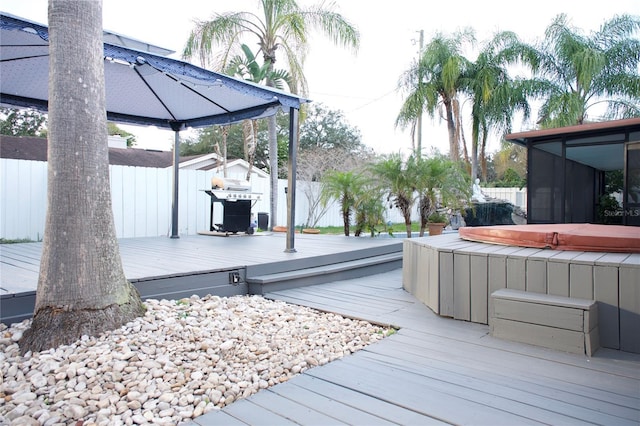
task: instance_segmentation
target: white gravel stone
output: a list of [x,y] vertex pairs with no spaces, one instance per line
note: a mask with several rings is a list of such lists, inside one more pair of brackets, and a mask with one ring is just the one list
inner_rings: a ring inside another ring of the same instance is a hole
[[244,398],[270,386],[284,382],[308,369],[343,357],[383,338],[390,330],[372,324],[256,296],[239,296],[227,298],[193,296],[179,301],[147,300],[145,316],[97,337],[84,336],[73,344],[46,351],[20,356],[17,341],[32,323],[28,320],[8,327],[0,324],[0,417],[0,423],[48,426],[81,422],[85,425],[123,425],[144,424],[175,425]]

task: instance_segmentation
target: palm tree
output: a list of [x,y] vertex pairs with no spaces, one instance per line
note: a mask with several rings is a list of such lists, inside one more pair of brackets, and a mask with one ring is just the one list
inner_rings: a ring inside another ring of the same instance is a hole
[[351,214],[359,195],[363,190],[367,181],[363,175],[355,171],[340,171],[334,170],[327,173],[323,178],[322,196],[321,197],[322,201],[325,205],[332,199],[338,200],[341,206],[341,210],[343,218],[344,236],[350,236],[350,228]]
[[413,170],[406,167],[399,153],[395,153],[387,156],[375,163],[371,164],[371,170],[374,175],[380,178],[380,185],[387,190],[387,199],[392,202],[394,206],[400,210],[405,222],[407,237],[411,238],[411,218],[412,208],[414,204],[415,177],[413,174]]
[[[231,12],[215,15],[212,20],[198,22],[190,35],[183,52],[183,56],[188,59],[198,54],[203,66],[212,65],[217,62],[219,68],[224,69],[243,39],[251,38],[256,42],[263,57],[263,62],[271,68],[275,66],[277,57],[276,52],[281,52],[293,82],[294,93],[305,95],[307,87],[303,72],[303,67],[308,38],[311,29],[319,29],[337,44],[357,49],[359,42],[359,32],[339,14],[333,10],[334,4],[322,4],[306,9],[301,9],[294,0],[260,0],[261,11],[257,12]],[[271,216],[275,221],[277,210],[278,168],[276,118],[273,116],[268,118],[269,128],[269,158],[271,182]],[[216,57],[213,53],[219,46],[222,52]],[[267,78],[267,86],[273,86],[274,82]]]
[[[239,55],[231,59],[229,66],[226,71],[227,74],[234,76],[239,76],[246,80],[256,83],[260,83],[264,81],[271,81],[274,87],[282,90],[285,82],[291,88],[293,84],[291,77],[286,70],[276,70],[268,63],[258,64],[255,56],[248,46],[244,44],[241,47],[245,57]],[[249,181],[251,177],[255,151],[257,144],[258,120],[243,120],[243,127],[244,145],[245,159],[249,165],[246,179]],[[226,142],[226,137],[222,139]],[[226,165],[226,155],[224,159]]]
[[640,61],[640,40],[632,37],[640,27],[640,18],[628,15],[617,16],[604,23],[598,31],[586,36],[570,25],[566,15],[562,14],[556,17],[546,30],[544,39],[540,46],[530,51],[527,59],[534,73],[544,83],[537,94],[545,99],[540,111],[540,124],[544,128],[581,124],[588,120],[588,111],[600,104],[607,105],[602,119],[611,119],[636,117],[640,115],[640,76],[638,72]]
[[475,61],[469,64],[460,80],[462,89],[472,104],[472,129],[471,180],[475,179],[478,175],[478,163],[480,158],[483,177],[486,181],[486,141],[492,130],[499,134],[510,131],[514,111],[521,110],[524,114],[524,118],[529,117],[530,109],[526,97],[533,83],[528,80],[519,79],[515,80],[510,77],[507,69],[508,65],[515,63],[523,54],[523,45],[513,32],[499,32],[482,48]]
[[458,94],[461,90],[460,79],[469,63],[462,53],[463,48],[466,43],[473,44],[475,40],[473,32],[469,29],[449,37],[439,33],[425,47],[416,63],[402,75],[399,85],[400,89],[408,93],[396,120],[396,125],[403,127],[413,123],[425,111],[433,118],[439,110],[440,106],[444,107],[444,115],[447,125],[449,137],[449,155],[451,159],[458,160],[460,156],[461,137],[461,131],[458,100]]
[[[94,336],[119,327],[144,313],[144,307],[137,289],[125,278],[116,235],[109,186],[109,172],[104,71],[102,45],[102,1],[85,1],[59,0],[49,2],[49,26],[51,63],[50,72],[48,179],[48,198],[45,230],[33,321],[30,328],[24,333],[19,343],[21,353],[40,351],[74,342],[84,335]],[[69,69],[80,63],[84,64],[70,74]]]

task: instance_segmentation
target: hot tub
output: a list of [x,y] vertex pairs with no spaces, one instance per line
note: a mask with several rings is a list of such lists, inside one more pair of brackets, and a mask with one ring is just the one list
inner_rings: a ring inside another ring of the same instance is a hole
[[586,224],[540,224],[518,225],[504,225],[477,227],[463,227],[459,229],[459,236],[465,240],[515,246],[537,248],[545,248],[561,250],[600,252],[635,253],[640,253],[640,227],[612,225]]

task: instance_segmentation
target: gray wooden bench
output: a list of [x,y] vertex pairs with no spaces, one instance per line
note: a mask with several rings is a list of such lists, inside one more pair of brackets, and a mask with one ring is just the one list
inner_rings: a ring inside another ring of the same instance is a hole
[[491,335],[499,338],[521,342],[574,353],[585,354],[590,357],[599,347],[597,304],[594,300],[581,299],[508,289],[501,289],[492,293],[489,322]]

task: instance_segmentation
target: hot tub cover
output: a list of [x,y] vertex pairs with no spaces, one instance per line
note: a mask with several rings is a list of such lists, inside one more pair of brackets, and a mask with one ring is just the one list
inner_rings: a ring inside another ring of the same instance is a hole
[[486,226],[482,227],[463,227],[459,229],[459,236],[465,240],[532,248],[545,248],[561,250],[631,253],[640,253],[640,227],[613,225],[583,224],[543,224]]

